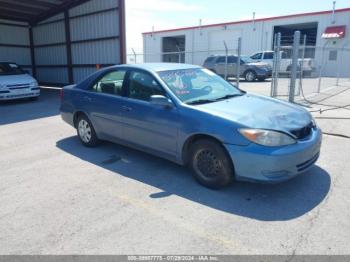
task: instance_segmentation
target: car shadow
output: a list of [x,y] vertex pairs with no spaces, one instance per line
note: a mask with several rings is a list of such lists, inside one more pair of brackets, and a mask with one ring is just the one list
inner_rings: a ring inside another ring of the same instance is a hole
[[60,104],[59,95],[59,91],[54,89],[41,89],[41,93],[39,98],[35,101],[31,101],[30,99],[22,99],[6,101],[0,101],[0,125],[10,124],[25,121],[58,115],[59,113],[59,102]]
[[121,175],[161,189],[160,193],[150,194],[149,198],[160,198],[167,197],[173,194],[224,212],[263,221],[281,221],[290,220],[302,216],[316,207],[327,195],[330,189],[331,181],[330,175],[324,170],[316,165],[310,171],[287,182],[273,185],[267,184],[256,184],[241,182],[237,182],[228,188],[216,191],[200,186],[192,177],[190,172],[184,167],[179,166],[170,162],[133,149],[105,142],[97,148],[87,148],[81,145],[77,137],[70,137],[57,142],[56,146],[63,151],[90,163],[112,171],[117,175]]

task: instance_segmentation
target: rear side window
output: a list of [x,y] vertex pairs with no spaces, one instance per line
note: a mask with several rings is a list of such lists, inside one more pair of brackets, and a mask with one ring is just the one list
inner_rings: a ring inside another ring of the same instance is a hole
[[116,71],[110,72],[108,73],[104,76],[97,82],[93,85],[92,90],[98,93],[103,93],[115,95],[120,96],[122,95],[122,89],[126,72],[127,71],[119,70],[121,71]]
[[217,63],[225,63],[226,60],[225,57],[221,56],[223,57],[219,57],[217,60]]
[[268,52],[264,54],[264,59],[273,59],[274,57],[274,53],[272,52]]
[[228,63],[234,64],[237,63],[237,57],[233,56],[229,56],[228,59]]
[[134,71],[133,70],[130,74],[129,79],[129,97],[134,99],[146,101],[149,101],[151,96],[154,95],[166,95],[163,89],[162,89],[154,78],[154,77],[146,73]]

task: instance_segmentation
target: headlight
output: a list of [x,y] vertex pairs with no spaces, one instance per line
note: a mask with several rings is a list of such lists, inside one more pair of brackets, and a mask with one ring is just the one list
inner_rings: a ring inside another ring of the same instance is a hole
[[295,144],[296,140],[290,136],[286,134],[281,132],[268,130],[258,129],[239,129],[239,132],[246,138],[252,142],[261,145],[271,147],[283,146],[288,145]]

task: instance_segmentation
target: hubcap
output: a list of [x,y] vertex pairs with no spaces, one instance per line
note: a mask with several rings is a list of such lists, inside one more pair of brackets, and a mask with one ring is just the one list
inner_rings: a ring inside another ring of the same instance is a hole
[[78,128],[79,135],[80,137],[85,143],[89,143],[91,139],[91,128],[89,124],[86,120],[82,119],[79,123]]
[[248,72],[246,76],[247,80],[249,81],[253,81],[255,77],[253,73],[252,72]]
[[212,179],[214,178],[221,172],[222,168],[221,162],[213,152],[209,150],[203,150],[198,152],[195,156],[194,161],[194,167],[195,171],[203,177],[207,179]]

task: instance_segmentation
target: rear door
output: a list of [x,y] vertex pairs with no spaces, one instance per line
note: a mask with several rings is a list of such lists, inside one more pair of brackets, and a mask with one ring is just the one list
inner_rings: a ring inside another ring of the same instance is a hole
[[80,98],[81,102],[81,108],[83,108],[85,112],[88,112],[91,121],[99,137],[111,137],[121,139],[123,138],[122,133],[122,103],[125,98],[125,82],[126,70],[122,69],[113,69],[115,70],[109,71],[92,84],[90,88],[84,91]]

